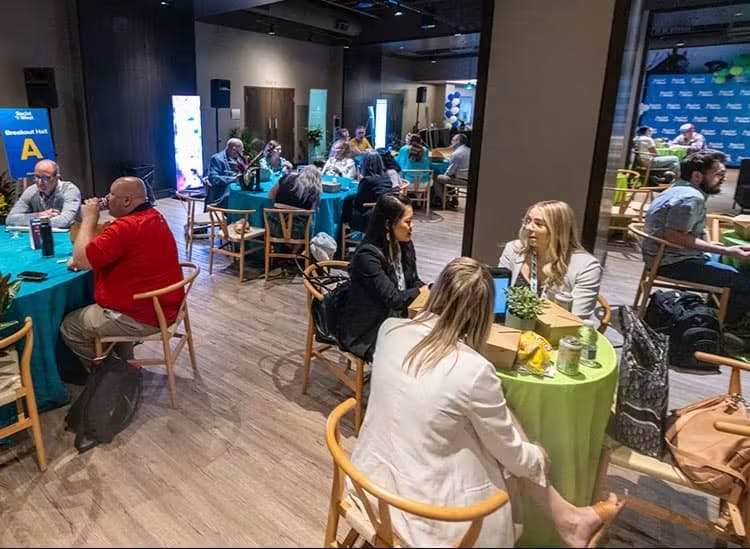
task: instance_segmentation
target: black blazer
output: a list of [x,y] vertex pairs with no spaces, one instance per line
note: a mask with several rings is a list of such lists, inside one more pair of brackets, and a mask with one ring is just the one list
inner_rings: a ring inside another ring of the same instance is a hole
[[382,251],[372,244],[364,243],[358,247],[352,259],[350,270],[351,283],[346,300],[339,315],[338,336],[339,343],[342,348],[368,361],[372,361],[378,331],[383,321],[394,315],[406,317],[408,305],[416,298],[423,283],[418,277],[413,242],[401,243],[402,263],[407,290],[399,291],[395,270],[389,267]]
[[352,229],[364,232],[367,230],[372,212],[372,207],[364,209],[363,204],[376,202],[381,195],[395,192],[390,178],[386,175],[380,176],[370,176],[362,178],[358,185],[358,191],[353,201],[353,208],[350,220],[350,225]]

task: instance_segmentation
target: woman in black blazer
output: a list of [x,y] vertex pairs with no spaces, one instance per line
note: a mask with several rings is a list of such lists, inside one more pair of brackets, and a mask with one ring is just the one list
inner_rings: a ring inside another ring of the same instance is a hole
[[406,317],[408,305],[417,297],[423,284],[417,273],[415,251],[411,239],[413,210],[409,199],[400,195],[386,194],[378,198],[365,237],[353,256],[350,268],[351,283],[346,300],[339,316],[338,339],[342,348],[368,361],[372,360],[378,330],[383,321],[390,317]]
[[348,202],[344,203],[344,221],[348,221],[353,230],[365,232],[367,230],[372,212],[372,206],[367,207],[363,205],[370,203],[375,203],[381,195],[396,192],[389,176],[386,172],[380,155],[373,151],[363,154],[361,171],[364,177],[359,181],[357,194]]

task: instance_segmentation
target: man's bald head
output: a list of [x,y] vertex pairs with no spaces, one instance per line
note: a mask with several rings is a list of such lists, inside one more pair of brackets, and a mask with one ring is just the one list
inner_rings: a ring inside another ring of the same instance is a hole
[[40,192],[46,196],[50,196],[56,189],[58,178],[58,166],[53,160],[45,159],[36,163],[34,170],[34,180]]
[[111,185],[108,197],[110,214],[115,217],[122,217],[132,212],[133,210],[147,201],[147,197],[145,183],[139,178],[131,176],[117,178]]
[[244,152],[244,146],[242,140],[238,138],[230,138],[226,143],[226,152],[228,157],[233,159],[240,155]]
[[43,159],[38,162],[35,166],[35,174],[37,169],[42,170],[46,172],[51,172],[56,175],[58,172],[58,167],[55,161],[48,159]]

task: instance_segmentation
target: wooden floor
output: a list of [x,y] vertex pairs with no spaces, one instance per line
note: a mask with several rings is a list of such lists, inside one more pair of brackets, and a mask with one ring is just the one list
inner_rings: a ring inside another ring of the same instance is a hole
[[[212,277],[208,275],[206,242],[197,242],[192,259],[203,267],[190,299],[201,380],[193,381],[186,355],[180,359],[178,369],[178,410],[170,409],[165,373],[157,369],[146,372],[142,403],[133,424],[112,442],[79,456],[73,448],[73,435],[62,430],[67,406],[41,415],[49,466],[45,474],[39,474],[29,440],[23,435],[15,446],[0,451],[0,546],[319,546],[323,540],[331,477],[331,462],[322,437],[326,415],[349,393],[329,375],[314,366],[308,395],[300,394],[306,315],[304,288],[299,277],[277,277],[265,284],[257,268],[250,272],[256,278],[239,285],[237,271],[222,257]],[[417,216],[414,233],[421,278],[432,281],[446,262],[460,252],[462,212],[435,212],[432,220]],[[625,511],[613,529],[612,546],[711,546],[713,542]],[[640,254],[626,246],[611,247],[602,291],[614,306],[631,302],[640,268]],[[674,507],[686,506],[699,515],[712,512],[714,507],[702,497],[686,497],[665,485],[650,482],[611,469],[610,486],[654,494]],[[726,390],[726,376],[672,375],[671,401],[676,405]],[[184,211],[179,202],[168,199],[158,202],[181,246]],[[145,357],[149,346],[136,347],[137,356]],[[612,341],[619,342],[619,334],[610,329]]]

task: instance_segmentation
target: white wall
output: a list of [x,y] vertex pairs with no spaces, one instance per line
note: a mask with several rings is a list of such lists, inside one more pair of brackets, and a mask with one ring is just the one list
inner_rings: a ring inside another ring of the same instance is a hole
[[[231,80],[231,107],[241,109],[241,120],[230,120],[229,110],[223,108],[219,113],[219,137],[222,147],[231,128],[244,126],[244,86],[295,88],[295,110],[299,112],[299,107],[308,105],[310,88],[328,89],[327,131],[331,133],[332,115],[341,112],[342,82],[342,49],[209,24],[195,22],[197,87],[201,100],[204,154],[205,166],[212,154],[216,152],[215,117],[214,109],[210,109],[210,80],[214,78]],[[296,120],[295,128],[306,127],[307,121]],[[302,137],[295,134],[295,144]]]
[[528,206],[536,201],[555,199],[568,201],[575,210],[579,225],[582,223],[591,174],[592,161],[605,73],[615,0],[568,0],[564,3],[545,0],[505,0],[495,3],[481,155],[471,255],[480,260],[494,265],[499,254],[497,243],[513,239],[517,233],[519,221]]
[[443,86],[424,84],[415,81],[415,69],[417,65],[414,61],[387,56],[383,56],[381,78],[381,92],[388,92],[404,93],[404,103],[401,138],[403,139],[412,129],[416,121],[417,109],[416,96],[418,87],[423,86],[427,87],[427,103],[420,105],[419,120],[420,128],[427,127],[429,123],[437,123],[441,128],[443,111],[435,107],[442,106],[445,101],[440,95]]
[[[51,110],[51,120],[57,157],[63,177],[76,183],[84,193],[92,192],[83,104],[82,81],[74,18],[68,16],[71,0],[25,0],[21,2],[4,1],[0,20],[0,107],[19,107],[28,106],[23,67],[54,67],[59,107]],[[0,155],[0,172],[8,170],[4,149]]]

